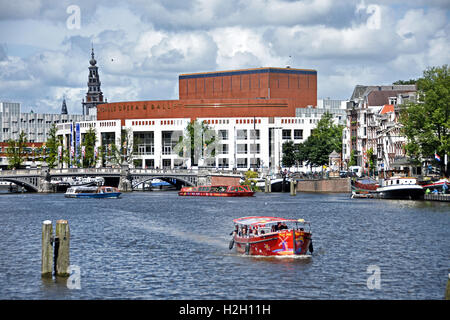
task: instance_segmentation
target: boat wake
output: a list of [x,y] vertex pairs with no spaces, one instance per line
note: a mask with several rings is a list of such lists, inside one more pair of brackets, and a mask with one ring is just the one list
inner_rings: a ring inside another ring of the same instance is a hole
[[130,222],[133,227],[143,229],[150,232],[157,233],[161,233],[184,240],[200,244],[205,244],[214,246],[222,248],[228,248],[229,239],[227,238],[214,237],[206,235],[203,235],[196,233],[183,230],[179,230],[159,225],[157,222],[147,222],[138,221],[134,222]]
[[286,255],[274,256],[254,255],[249,255],[236,253],[232,255],[259,259],[273,260],[271,259],[284,260],[307,260],[313,257],[313,256],[309,254],[303,255]]

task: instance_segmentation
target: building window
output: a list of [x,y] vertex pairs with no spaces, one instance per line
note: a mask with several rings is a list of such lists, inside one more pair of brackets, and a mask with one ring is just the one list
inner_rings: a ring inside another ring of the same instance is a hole
[[250,144],[250,153],[253,154],[259,154],[260,152],[260,144]]
[[287,139],[291,139],[291,130],[289,129],[283,129],[282,132],[282,139],[287,140]]
[[154,164],[154,159],[145,159],[145,168],[147,168],[154,169],[155,165]]
[[228,168],[229,166],[229,159],[227,158],[219,158],[218,161],[218,167],[221,168]]
[[253,130],[255,129],[251,129],[250,132],[250,139],[254,140],[253,139],[259,140],[260,138],[260,131],[259,129]]
[[237,168],[247,168],[247,158],[238,158],[237,161]]
[[301,129],[294,129],[294,139],[303,139],[303,130]]
[[182,131],[163,131],[162,134],[162,151],[163,155],[167,155],[172,154],[173,149],[178,142],[182,139],[183,133]]
[[219,154],[228,154],[229,152],[229,145],[227,144],[221,144],[219,147]]
[[259,168],[260,166],[260,162],[261,164],[260,158],[250,158],[250,167],[253,168]]
[[228,130],[220,130],[218,131],[219,135],[219,138],[222,140],[228,140]]
[[162,161],[162,165],[164,169],[170,169],[171,167],[171,161],[172,163],[171,159],[163,159]]
[[237,153],[240,154],[247,154],[248,150],[247,149],[247,144],[237,144]]
[[237,130],[237,139],[240,140],[247,140],[247,130],[243,129],[244,130]]

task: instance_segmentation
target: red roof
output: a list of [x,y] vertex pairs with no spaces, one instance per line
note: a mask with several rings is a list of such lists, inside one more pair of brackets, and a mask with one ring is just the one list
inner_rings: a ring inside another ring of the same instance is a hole
[[394,112],[394,105],[393,105],[388,104],[384,105],[381,111],[381,114],[385,114],[390,112]]

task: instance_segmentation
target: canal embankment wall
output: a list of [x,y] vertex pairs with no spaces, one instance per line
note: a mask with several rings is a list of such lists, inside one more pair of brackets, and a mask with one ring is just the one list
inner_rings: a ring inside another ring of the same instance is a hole
[[350,178],[330,178],[332,179],[314,180],[297,180],[297,192],[313,192],[334,193],[351,193],[351,185]]

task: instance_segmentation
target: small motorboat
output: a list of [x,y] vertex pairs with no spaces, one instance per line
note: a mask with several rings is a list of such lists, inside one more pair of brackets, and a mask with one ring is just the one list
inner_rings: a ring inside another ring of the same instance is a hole
[[[238,253],[249,255],[272,256],[282,256],[305,255],[309,252],[313,252],[311,227],[309,222],[307,222],[303,219],[286,219],[278,217],[256,216],[244,217],[233,220],[235,227],[234,231],[232,232],[233,238],[230,242],[229,247],[230,251],[235,246]],[[308,225],[308,230],[304,230],[304,225]]]
[[188,187],[184,187],[178,192],[179,196],[193,196],[226,197],[246,197],[253,196],[254,193],[248,185],[238,185],[234,186],[206,186]]
[[395,176],[383,180],[381,186],[377,188],[379,198],[386,199],[401,199],[418,200],[423,199],[424,195],[424,188],[417,183],[417,179],[413,177],[395,177]]
[[84,187],[80,186],[72,187],[68,188],[65,194],[65,197],[70,198],[119,198],[121,193],[118,188],[107,186],[102,186],[98,187],[94,186],[89,187],[89,186]]
[[358,190],[353,190],[352,193],[351,198],[374,198],[374,194],[375,193],[366,191]]

